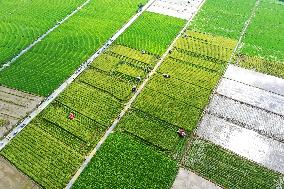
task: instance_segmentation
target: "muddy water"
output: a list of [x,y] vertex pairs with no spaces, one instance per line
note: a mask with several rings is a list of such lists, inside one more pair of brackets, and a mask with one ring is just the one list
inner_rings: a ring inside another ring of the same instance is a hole
[[222,189],[209,181],[197,175],[192,172],[182,168],[181,167],[174,183],[172,187],[172,189]]
[[226,78],[240,82],[244,83],[251,86],[276,93],[280,95],[284,96],[284,79],[279,78],[272,76],[260,73],[254,71],[241,68],[230,64],[224,76]]
[[38,189],[40,188],[27,177],[21,173],[14,167],[8,162],[1,157],[0,158],[0,189]]

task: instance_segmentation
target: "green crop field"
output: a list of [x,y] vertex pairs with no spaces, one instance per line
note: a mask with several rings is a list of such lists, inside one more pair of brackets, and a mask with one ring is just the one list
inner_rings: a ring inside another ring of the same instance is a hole
[[[143,65],[150,69],[157,60],[154,56],[146,54],[139,56],[142,53],[126,47],[114,45],[100,57],[91,64],[90,68],[77,78],[60,96],[29,125],[15,141],[1,152],[3,156],[15,165],[26,174],[32,178],[44,188],[62,188],[68,181],[82,162],[84,156],[88,154],[94,147],[123,108],[123,103],[132,96],[132,87],[141,83],[135,78],[143,75],[135,75],[127,69],[121,69],[121,65],[127,65],[131,68],[140,70],[145,76],[148,70],[143,68]],[[30,159],[24,159],[25,155],[33,159],[39,159],[39,156],[46,156],[46,160],[40,161],[41,160],[33,161],[33,167],[25,167]],[[70,158],[76,155],[76,161],[67,162],[69,167],[64,168],[65,156],[69,156],[68,153],[74,153]],[[69,113],[75,113],[75,120],[69,120]],[[20,149],[23,149],[25,154],[18,155]],[[59,167],[64,170],[58,174]],[[22,140],[25,144],[19,144]],[[57,165],[53,162],[59,161]],[[37,149],[38,153],[33,152]],[[44,145],[49,143],[51,145]]]
[[[29,127],[16,138],[13,141],[8,147],[1,151],[1,155],[2,155],[19,168],[23,172],[28,175],[38,183],[45,188],[62,188],[67,182],[74,171],[81,162],[83,160],[83,156],[65,144],[68,142],[74,144],[74,141],[68,139],[68,135],[64,135],[63,138],[58,135],[57,130],[52,130],[48,125],[44,125],[41,127],[48,127],[49,131],[48,133],[38,125],[42,123],[31,123]],[[60,141],[64,139],[64,142]]]
[[[144,50],[147,52],[160,56],[163,54],[172,41],[176,35],[181,29],[186,22],[183,20],[167,16],[147,12],[142,15],[134,24],[131,28],[130,28],[118,39],[117,43],[136,49],[140,50]],[[134,40],[142,38],[145,40]]]
[[284,42],[284,36],[280,31],[284,31],[284,15],[283,13],[284,3],[279,1],[266,0],[262,0],[257,11],[255,16],[252,21],[245,36],[243,41],[243,45],[240,51],[239,57],[237,61],[238,64],[246,68],[253,69],[257,70],[257,71],[284,78],[284,56],[283,52]]
[[206,177],[222,186],[226,188],[247,189],[255,188],[268,189],[274,188],[276,186],[276,182],[281,178],[281,175],[273,172],[263,167],[257,165],[236,155],[221,148],[213,144],[199,139],[196,139],[192,142],[190,150],[188,153],[188,158],[186,164],[186,166],[193,170],[202,176]]
[[119,129],[124,132],[128,132],[146,142],[151,144],[159,149],[164,152],[167,152],[171,155],[175,155],[176,152],[179,152],[184,144],[185,140],[179,137],[176,133],[178,128],[170,124],[138,110],[132,110],[129,114],[124,117],[120,124]]
[[45,33],[48,29],[52,27],[78,7],[79,5],[83,4],[84,0],[73,0],[57,1],[56,4],[50,0],[21,1],[13,0],[8,1],[1,1],[0,4],[0,66],[4,64],[18,54],[22,50],[28,46],[40,36]]
[[[195,9],[190,5],[198,2],[191,0],[177,5],[180,1],[173,2],[168,5],[163,1],[156,2],[164,12],[154,13],[149,9],[144,12],[111,44],[71,83],[53,100],[51,96],[45,99],[48,105],[34,118],[25,126],[21,124],[0,143],[0,156],[7,160],[17,169],[43,189],[69,189],[70,180],[75,182],[71,189],[107,189],[111,188],[160,189],[184,189],[172,187],[180,168],[192,172],[191,178],[195,180],[194,175],[209,182],[192,183],[194,188],[200,184],[206,184],[203,188],[210,182],[224,188],[249,189],[283,188],[284,184],[284,175],[264,167],[252,159],[247,159],[220,146],[200,138],[199,128],[203,115],[219,116],[210,110],[212,96],[218,95],[262,112],[262,109],[223,94],[216,88],[222,78],[229,80],[224,74],[230,64],[250,69],[284,78],[283,33],[283,1],[275,0],[260,0],[257,7],[257,0],[207,0],[191,22],[171,15],[178,8],[177,15],[188,9]],[[1,69],[4,64],[84,2],[71,0],[58,2],[35,0],[2,0],[0,4],[0,84],[4,89],[0,90],[3,102],[10,93],[11,88],[40,96],[48,96],[68,78],[125,24],[149,1],[145,0],[93,0],[48,35],[8,67]],[[0,133],[8,124],[1,118],[5,119],[7,108],[0,104]],[[280,102],[283,96],[267,91]],[[234,123],[239,121],[220,116],[218,118]],[[281,121],[284,117],[279,113],[270,113]],[[244,117],[253,115],[246,115],[242,111],[237,111]],[[180,136],[181,129],[186,133],[185,137]],[[235,96],[241,91],[231,91]],[[4,181],[0,179],[0,189]],[[274,124],[268,127],[274,130]],[[5,175],[2,171],[0,167],[0,175]],[[271,151],[267,156],[274,156]]]
[[202,8],[190,27],[191,29],[199,31],[213,34],[219,36],[227,37],[233,39],[238,39],[242,30],[245,21],[248,19],[256,1],[254,0],[248,0],[244,1],[244,0],[239,1],[233,0],[217,0],[219,1],[208,0]]
[[[120,1],[102,0],[93,1],[57,29],[51,33],[40,43],[20,58],[8,68],[0,72],[0,83],[7,86],[40,95],[46,96],[54,90],[66,79],[105,42],[125,23],[130,19],[137,9],[137,5],[142,1],[138,0],[132,1],[124,0]],[[107,11],[111,3],[112,7],[111,11]]]
[[[165,60],[156,74],[151,80],[149,84],[137,100],[134,107],[142,111],[150,114],[177,127],[184,128],[191,132],[196,126],[204,107],[207,104],[212,91],[219,80],[224,70],[226,64],[229,60],[234,48],[235,41],[230,39],[218,37],[214,40],[214,36],[201,34],[195,33],[197,32],[188,31],[176,42],[174,50]],[[171,78],[164,78],[162,74],[169,74]],[[193,40],[196,45],[191,46]]]
[[146,145],[136,140],[127,134],[116,133],[111,135],[104,145],[79,178],[73,188],[76,189],[90,189],[95,187],[99,189],[108,188],[151,188],[155,189],[168,188],[170,187],[177,172],[177,163],[169,158],[162,155]]

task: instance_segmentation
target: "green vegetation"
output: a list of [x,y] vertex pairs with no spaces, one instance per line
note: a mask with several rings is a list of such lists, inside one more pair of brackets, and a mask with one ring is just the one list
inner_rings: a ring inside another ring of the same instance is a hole
[[[196,126],[199,119],[204,108],[207,104],[212,91],[216,85],[223,73],[227,63],[230,58],[237,41],[226,38],[199,33],[192,31],[187,31],[177,42],[174,49],[162,64],[155,76],[151,78],[150,82],[139,97],[134,105],[135,108],[177,127],[183,128],[191,132]],[[165,78],[163,74],[168,74],[171,78]],[[191,45],[194,40],[194,46]]]
[[74,189],[109,188],[133,188],[138,189],[151,188],[153,189],[170,188],[177,172],[177,163],[174,161],[157,152],[153,149],[128,135],[117,132],[109,136],[107,140],[88,166],[83,172],[73,187]]
[[162,151],[168,152],[171,154],[173,154],[180,150],[183,145],[185,140],[179,137],[177,133],[178,128],[149,115],[138,110],[133,110],[127,114],[122,120],[119,125],[119,130],[130,133],[135,136],[149,143],[158,148]]
[[284,78],[284,63],[282,62],[272,61],[263,59],[259,57],[252,57],[244,55],[239,55],[237,61],[240,66],[248,69],[252,69],[257,71],[260,72],[272,75],[279,77]]
[[186,164],[187,167],[196,172],[202,176],[211,180],[226,188],[247,189],[256,188],[267,189],[276,188],[277,182],[282,176],[267,169],[240,157],[217,146],[213,144],[199,139],[195,139],[192,143],[190,147],[190,151],[188,153],[188,158]]
[[284,30],[284,16],[283,12],[284,4],[276,1],[268,0],[261,0],[259,7],[256,12],[256,14],[252,21],[252,22],[249,26],[244,39],[243,40],[244,45],[241,52],[247,55],[261,57],[273,61],[280,61],[284,65],[284,55],[283,51],[284,43],[284,37],[283,32],[279,32]]
[[140,18],[138,18],[136,22],[118,39],[117,43],[136,49],[143,50],[150,53],[161,56],[166,50],[169,45],[170,45],[174,38],[182,28],[186,21],[172,17],[149,12],[145,12]]
[[129,98],[131,94],[131,90],[132,86],[131,83],[128,83],[124,81],[119,78],[109,75],[103,73],[95,69],[88,69],[81,77],[80,75],[79,81],[82,82],[86,83],[91,86],[107,91],[116,98],[120,100],[125,100]]
[[189,130],[192,130],[196,125],[200,115],[201,115],[202,110],[191,106],[186,104],[182,102],[177,99],[172,98],[153,90],[146,88],[143,92],[139,97],[135,105],[135,109],[136,108],[143,111],[155,116],[162,120],[166,121],[173,125],[179,126],[185,128]]
[[50,28],[57,24],[57,22],[61,20],[69,14],[84,2],[84,0],[64,0],[56,1],[56,4],[51,1],[42,0],[26,1],[20,1],[20,5],[18,0],[11,0],[7,1],[1,1],[0,4],[0,58],[0,66],[13,58],[18,53],[29,45]]
[[[142,2],[139,0],[130,1],[126,0],[118,1],[106,0],[96,0],[91,2],[87,6],[50,34],[43,40],[14,63],[8,68],[0,72],[0,84],[37,94],[42,96],[46,96],[54,90],[77,69],[79,65],[85,61],[133,15],[137,9],[137,5]],[[147,0],[142,0],[143,4]]]
[[[119,70],[124,77],[117,75],[119,66],[124,64],[131,68],[140,70],[145,74],[147,72],[138,66],[152,64],[157,61],[155,57],[149,55],[145,58],[141,59],[140,52],[127,48],[119,47],[121,50],[120,55],[116,54],[117,46],[112,46],[109,50],[93,62],[91,66],[82,74],[50,105],[25,128],[1,153],[7,159],[13,163],[18,168],[33,179],[40,185],[45,188],[63,188],[68,182],[76,171],[86,155],[92,150],[118,115],[124,106],[125,101],[129,99],[132,94],[131,90],[133,85],[139,85],[140,81],[134,81],[128,78],[134,77],[133,73],[123,69]],[[128,57],[133,51],[137,56]],[[69,117],[72,112],[74,119]],[[147,63],[140,60],[148,61]]]
[[0,119],[0,128],[4,126],[8,123],[6,120],[2,119]]
[[108,94],[103,92],[100,90],[83,83],[79,82],[75,82],[57,99],[61,102],[67,106],[95,120],[101,124],[107,126],[109,125],[120,111],[122,107],[121,103],[117,100]]
[[[116,45],[111,48],[111,51],[116,54],[116,56],[121,56],[125,58],[123,60],[128,61],[131,59],[132,60],[137,60],[136,62],[146,63],[146,65],[149,65],[154,66],[156,63],[156,58],[153,56],[149,54],[145,53],[143,53],[140,51],[135,50],[128,47],[119,45]],[[126,58],[127,56],[128,58],[127,60]]]
[[243,0],[239,1],[233,0],[207,0],[200,11],[196,17],[190,27],[191,29],[196,30],[202,32],[210,33],[214,35],[226,37],[233,39],[238,39],[246,21],[249,17],[255,4],[256,0]]
[[[22,132],[0,153],[24,173],[28,175],[42,186],[45,188],[55,188],[53,189],[63,188],[70,178],[83,159],[83,156],[71,148],[67,146],[62,141],[58,140],[52,135],[57,133],[55,132],[48,133],[42,130],[36,123],[32,123]],[[64,137],[63,140],[67,140]]]
[[284,78],[284,55],[283,50],[284,42],[284,35],[279,31],[284,31],[284,17],[283,12],[284,4],[277,1],[266,0],[262,0],[256,12],[256,14],[248,28],[245,36],[243,40],[243,45],[240,51],[236,62],[238,62],[240,66],[251,69],[268,74]]

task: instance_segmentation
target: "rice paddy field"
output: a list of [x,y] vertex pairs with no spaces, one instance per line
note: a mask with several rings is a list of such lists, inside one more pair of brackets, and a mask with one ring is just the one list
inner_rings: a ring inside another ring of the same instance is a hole
[[[15,189],[37,188],[50,189],[120,189],[124,188],[147,189],[231,188],[242,189],[284,189],[284,52],[284,2],[279,0],[189,0],[123,0],[119,1],[109,0],[28,1],[4,0],[0,4],[0,156],[0,188]],[[12,168],[15,173],[9,174],[4,171]]]

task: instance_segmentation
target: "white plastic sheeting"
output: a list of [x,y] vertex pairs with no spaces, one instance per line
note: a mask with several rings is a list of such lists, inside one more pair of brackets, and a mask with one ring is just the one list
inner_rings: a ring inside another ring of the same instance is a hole
[[244,69],[230,64],[224,76],[226,78],[237,81],[262,89],[284,96],[284,79],[278,78],[273,76],[267,75],[250,70]]
[[199,136],[225,148],[235,153],[260,164],[268,168],[279,172],[284,173],[284,84],[284,80],[282,79],[248,70],[236,66],[230,65],[220,83],[211,101],[201,122],[197,132]]
[[152,12],[166,15],[179,18],[188,20],[192,17],[202,4],[203,0],[160,0],[156,0],[154,4],[148,8],[148,11]]
[[180,168],[178,174],[172,187],[172,189],[222,189],[213,183],[199,176],[192,172],[182,168]]
[[236,100],[242,102],[252,105],[256,107],[264,109],[284,116],[284,96],[279,95],[257,88],[238,82],[224,78],[220,83],[220,84],[217,90],[217,93]]
[[213,116],[207,113],[203,118],[201,123],[198,129],[197,134],[201,137],[225,148],[235,153],[247,158],[260,164],[268,168],[279,172],[284,174],[284,144],[275,140],[269,138],[259,134],[251,130],[247,129],[226,121],[226,120]]
[[240,125],[244,127],[255,131],[261,134],[279,141],[284,142],[284,117],[278,115],[264,110],[255,108],[246,104],[224,97],[225,96],[214,95],[208,109],[210,113],[229,120]]

